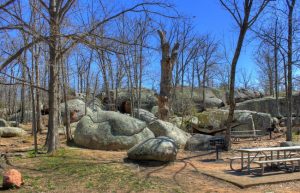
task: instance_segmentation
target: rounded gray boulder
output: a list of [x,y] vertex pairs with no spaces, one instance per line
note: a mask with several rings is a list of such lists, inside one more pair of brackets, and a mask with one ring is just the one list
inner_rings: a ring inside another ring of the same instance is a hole
[[149,129],[154,133],[155,137],[164,136],[168,137],[174,140],[176,144],[180,147],[184,147],[187,141],[191,136],[190,134],[184,131],[177,127],[173,124],[165,121],[159,120],[155,120],[157,121],[152,122],[148,125]]
[[121,114],[116,112],[108,111],[102,111],[90,115],[84,116],[79,122],[74,133],[74,142],[78,145],[92,149],[111,150],[116,150],[129,149],[135,145],[147,139],[154,137],[154,134],[146,127],[146,123],[126,115]]
[[209,149],[210,148],[210,144],[209,140],[213,138],[213,136],[209,135],[199,134],[195,134],[188,140],[185,146],[185,150],[192,151],[204,151]]
[[160,161],[165,162],[174,161],[176,158],[178,151],[177,145],[176,144],[174,140],[168,137],[161,136],[161,137],[154,138],[148,139],[137,145],[128,150],[127,154],[129,159],[138,160]]
[[13,137],[22,136],[26,134],[26,130],[25,132],[23,129],[16,127],[0,127],[0,137]]

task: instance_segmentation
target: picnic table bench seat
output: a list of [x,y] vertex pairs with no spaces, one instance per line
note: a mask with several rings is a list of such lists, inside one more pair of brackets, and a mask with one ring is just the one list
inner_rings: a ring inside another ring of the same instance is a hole
[[259,139],[261,139],[262,135],[261,134],[261,130],[245,130],[243,131],[231,131],[231,137],[233,140],[234,141],[238,141],[238,139],[243,138],[253,138],[254,140]]
[[[275,157],[286,156],[282,153],[278,154],[276,154],[270,155],[272,154],[263,155],[249,156],[250,158],[255,159],[255,158],[259,159],[260,162],[263,158],[271,158],[272,156]],[[241,160],[241,157],[231,157],[233,158],[229,158],[230,162],[230,168],[233,170],[235,170],[232,165],[233,163],[233,161],[237,160]],[[291,157],[297,154],[295,153],[289,153],[288,156]],[[244,161],[247,161],[247,159],[244,159]]]
[[270,163],[291,163],[292,167],[292,173],[295,169],[295,167],[294,162],[298,162],[298,166],[300,166],[300,158],[287,158],[285,159],[281,159],[265,160],[261,160],[253,161],[253,163],[259,164],[261,169],[261,175],[265,174],[264,173],[264,167],[265,169],[264,165]]

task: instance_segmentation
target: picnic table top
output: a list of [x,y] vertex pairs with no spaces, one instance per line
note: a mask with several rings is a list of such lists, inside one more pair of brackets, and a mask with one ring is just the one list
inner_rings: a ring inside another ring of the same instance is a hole
[[249,153],[254,152],[272,151],[287,151],[300,150],[300,146],[293,146],[289,147],[271,147],[255,148],[246,148],[238,149],[237,151],[241,152],[245,152]]

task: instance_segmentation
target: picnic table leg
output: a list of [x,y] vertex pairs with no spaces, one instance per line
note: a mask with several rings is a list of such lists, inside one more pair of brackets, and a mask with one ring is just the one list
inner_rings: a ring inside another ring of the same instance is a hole
[[243,152],[241,152],[241,171],[242,171],[244,166],[243,165],[244,160],[243,156]]
[[[273,151],[269,152],[271,153],[270,156],[270,160],[273,160]],[[272,162],[270,165],[268,164],[265,165],[268,166],[273,167],[274,165]]]
[[250,153],[248,151],[248,163],[247,164],[248,172],[250,175]]
[[[284,159],[286,159],[286,151],[284,151]],[[285,161],[285,168],[287,168],[287,165]]]

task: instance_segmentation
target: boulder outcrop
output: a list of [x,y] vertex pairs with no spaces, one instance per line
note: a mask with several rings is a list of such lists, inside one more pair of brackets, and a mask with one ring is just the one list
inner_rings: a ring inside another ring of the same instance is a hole
[[90,115],[84,116],[79,122],[74,133],[74,142],[78,145],[92,149],[111,150],[117,150],[128,149],[141,142],[154,137],[154,135],[147,127],[146,123],[132,117],[115,112],[109,111],[102,111]]
[[128,150],[127,155],[128,153],[128,158],[135,160],[147,160],[167,162],[176,160],[175,159],[178,151],[177,145],[176,145],[174,140],[170,138],[166,137],[156,137],[158,138],[154,138],[148,139],[135,146]]
[[149,129],[154,133],[155,137],[164,136],[168,137],[174,140],[176,144],[180,147],[184,147],[187,141],[191,136],[190,134],[180,129],[171,123],[165,121],[159,120],[155,120],[157,121],[152,122],[148,125]]

